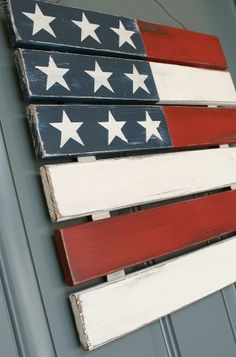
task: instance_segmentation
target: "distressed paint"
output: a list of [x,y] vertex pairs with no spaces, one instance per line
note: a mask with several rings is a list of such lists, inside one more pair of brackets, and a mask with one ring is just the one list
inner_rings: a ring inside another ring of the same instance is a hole
[[227,108],[185,107],[165,106],[163,109],[164,113],[172,139],[174,148],[206,146],[227,144],[225,143],[236,144],[236,116],[235,118],[236,112],[234,108]]
[[[19,1],[15,0],[5,0],[5,11],[8,16],[8,26],[9,24],[12,43],[15,47],[24,47],[82,53],[103,54],[109,53],[118,56],[124,56],[145,58],[146,55],[140,31],[136,20],[105,14],[98,12],[63,6],[38,1],[24,0]],[[217,57],[221,50],[220,47],[212,49]],[[40,20],[45,22],[34,31],[34,27]],[[123,36],[120,37],[116,31],[123,27]],[[49,27],[44,28],[50,19]],[[118,41],[122,38],[127,41]],[[212,45],[215,39],[211,39]],[[222,62],[222,66],[226,64]]]
[[201,198],[190,200],[175,204],[170,204],[159,207],[101,220],[95,223],[91,222],[59,229],[55,233],[57,247],[64,276],[68,285],[76,285],[143,262],[173,253],[228,233],[236,231],[236,191],[228,191]]
[[225,70],[227,67],[227,63],[219,40],[217,37],[209,35],[177,28],[147,22],[138,20],[138,25],[141,32],[147,55],[147,59],[151,61],[162,62],[186,65],[200,67],[220,69]]
[[[92,105],[40,106],[29,106],[28,111],[28,117],[37,157],[41,158],[45,158],[65,156],[92,155],[100,153],[115,153],[168,148],[172,146],[171,138],[163,111],[162,107],[152,106],[146,106]],[[74,123],[82,123],[81,127],[75,125]],[[150,123],[147,127],[147,131],[143,125]],[[152,135],[148,135],[151,129]],[[65,119],[65,114],[69,119]],[[111,137],[111,141],[109,143],[109,137]]]
[[91,350],[129,333],[202,298],[233,283],[236,279],[235,261],[236,251],[236,236],[221,242],[213,244],[207,247],[132,274],[122,280],[112,283],[107,283],[76,293],[71,294],[70,298],[79,336],[84,349]]
[[54,102],[59,100],[63,102],[109,101],[134,102],[140,102],[178,104],[236,105],[236,92],[229,72],[167,64],[107,57],[102,57],[63,53],[29,50],[17,50],[16,58],[21,81],[26,101],[46,101]]
[[7,15],[12,43],[15,47],[23,47],[55,50],[80,53],[87,52],[132,57],[138,57],[154,61],[160,61],[225,70],[227,65],[218,37],[151,23],[101,13],[97,12],[52,4],[38,1],[34,3],[30,0],[4,0],[5,11]]
[[[155,149],[199,147],[204,146],[214,146],[227,143],[236,143],[236,109],[230,108],[182,107],[169,106],[161,107],[157,106],[127,105],[32,105],[28,107],[27,114],[37,158],[46,158],[116,153],[124,152],[147,151]],[[116,123],[105,128],[101,124],[108,123],[111,113]],[[109,142],[109,135],[115,132],[110,143]]]
[[230,105],[230,103],[234,104],[236,94],[233,82],[229,72],[209,70],[168,64],[149,62],[154,80],[160,97],[160,103],[165,104],[189,104],[193,105],[197,103],[209,105],[209,104],[222,105]]
[[89,163],[71,163],[58,165],[42,166],[40,171],[50,214],[53,221],[60,221],[88,215],[102,211],[108,211],[145,203],[172,198],[228,186],[236,182],[236,147],[226,149],[216,149],[143,156],[115,159],[100,160]]

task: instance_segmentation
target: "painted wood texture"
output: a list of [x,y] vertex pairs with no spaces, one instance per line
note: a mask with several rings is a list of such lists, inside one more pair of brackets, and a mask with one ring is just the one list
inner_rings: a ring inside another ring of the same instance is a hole
[[140,263],[172,253],[236,230],[236,191],[228,191],[222,193],[156,208],[101,220],[68,227],[55,231],[56,243],[65,279],[68,285],[76,285]]
[[175,65],[159,63],[149,62],[160,100],[160,104],[188,104],[195,105],[193,104],[222,105],[235,105],[235,98],[236,94],[233,82],[231,76],[228,72],[218,71]]
[[163,109],[171,137],[174,148],[218,145],[229,144],[235,144],[236,138],[236,111],[232,108],[223,108],[185,107],[165,106]]
[[18,50],[15,55],[26,100],[31,101],[35,100],[55,102],[59,100],[63,102],[109,101],[134,102],[150,102],[164,104],[178,104],[236,105],[236,92],[229,72],[167,64],[107,57],[98,57],[64,53],[29,50]]
[[235,259],[236,255],[236,236],[221,242],[177,258],[130,275],[125,279],[112,283],[105,283],[93,288],[72,294],[70,297],[77,327],[82,345],[87,350],[91,350],[137,329],[202,298],[236,281]]
[[86,155],[87,154],[93,155],[101,153],[105,154],[122,152],[147,151],[155,149],[178,148],[185,148],[197,146],[212,146],[230,143],[236,144],[236,109],[232,108],[181,107],[168,106],[164,107],[155,106],[99,105],[30,105],[27,112],[35,150],[37,158],[48,158]]
[[57,5],[38,1],[34,3],[30,0],[3,0],[8,18],[12,43],[15,47],[23,47],[56,50],[81,53],[81,52],[101,54],[106,53],[122,56],[138,57],[158,61],[219,69],[227,69],[227,64],[218,38],[213,36],[140,21],[125,18],[91,11]]
[[47,165],[41,167],[41,176],[50,214],[53,221],[61,221],[104,211],[108,211],[145,203],[177,197],[227,186],[236,182],[236,148],[228,148],[226,149],[216,149],[143,156],[115,159],[100,160],[88,163],[72,163],[57,165]]
[[138,24],[142,37],[146,51],[147,59],[151,61],[165,62],[170,63],[187,65],[201,67],[220,69],[226,69],[227,66],[224,54],[219,40],[217,37],[191,31],[146,22],[138,20]]

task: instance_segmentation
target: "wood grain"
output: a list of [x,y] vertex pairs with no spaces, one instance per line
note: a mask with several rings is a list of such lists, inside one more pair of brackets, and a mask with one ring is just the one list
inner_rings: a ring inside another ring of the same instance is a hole
[[56,243],[64,276],[68,285],[76,285],[143,262],[169,254],[230,232],[236,231],[236,191],[229,191],[212,195],[207,197],[195,199],[165,206],[101,220],[68,227],[55,231]]
[[[37,1],[37,5],[30,0],[3,0],[10,30],[11,40],[14,47],[23,47],[39,49],[45,49],[78,53],[104,54],[140,58],[154,61],[174,63],[225,70],[228,67],[218,38],[214,36],[141,21],[105,14],[98,12]],[[50,16],[49,23],[43,19],[45,23],[40,26],[40,12],[45,16]],[[126,37],[122,40],[122,28]],[[37,23],[37,27],[33,23],[34,18]],[[93,32],[90,24],[92,24]]]
[[177,258],[130,275],[125,279],[112,283],[101,284],[96,287],[73,294],[70,297],[78,332],[83,346],[86,350],[91,350],[131,332],[204,297],[215,292],[236,281],[235,259],[236,255],[236,236],[221,242]]
[[149,62],[160,100],[160,104],[189,104],[193,105],[195,104],[218,105],[230,105],[230,103],[234,103],[236,94],[233,82],[229,72],[210,70],[190,67],[161,63]]
[[236,111],[232,108],[206,108],[165,106],[163,109],[174,147],[177,148],[200,146],[206,146],[227,144],[235,144],[236,138]]
[[143,156],[115,159],[100,160],[89,163],[73,163],[58,165],[48,165],[41,167],[41,175],[50,214],[53,221],[59,221],[89,215],[96,212],[113,210],[134,205],[172,198],[227,186],[236,182],[236,148],[229,148],[225,149],[216,149]]
[[[169,106],[161,107],[157,106],[127,105],[30,105],[27,110],[28,118],[37,158],[47,158],[104,154],[141,151],[147,152],[154,149],[179,148],[187,148],[197,146],[213,146],[236,143],[236,108],[182,107]],[[117,123],[122,122],[122,131],[118,130],[110,143],[108,134],[112,131],[101,126],[101,123],[107,123],[111,114]],[[145,127],[149,119],[151,125]]]
[[15,56],[26,101],[32,101],[63,102],[76,102],[80,103],[91,102],[103,102],[107,101],[117,103],[138,102],[168,104],[215,105],[236,106],[236,94],[233,82],[229,72],[197,68],[170,64],[106,57],[98,57],[64,53],[28,50],[18,50]]
[[194,66],[219,69],[226,69],[227,65],[219,39],[217,37],[191,31],[146,22],[138,20],[138,26],[141,31],[142,37],[146,51],[148,60],[153,61],[164,62]]

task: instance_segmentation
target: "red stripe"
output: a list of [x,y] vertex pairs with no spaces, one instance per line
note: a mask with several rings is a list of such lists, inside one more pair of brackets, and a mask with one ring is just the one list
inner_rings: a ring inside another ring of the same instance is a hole
[[172,107],[163,107],[169,130],[171,135],[173,146],[177,148],[200,146],[208,146],[226,144],[236,144],[236,109],[232,108],[222,108],[176,107]]
[[194,66],[224,70],[227,68],[227,63],[219,40],[217,37],[191,31],[149,23],[138,20],[138,24],[147,54],[147,59],[151,61],[156,61]]
[[153,258],[162,256],[213,238],[226,233],[236,231],[236,191],[227,191],[222,193],[165,206],[93,222],[86,223],[62,229],[56,231],[56,242],[62,266],[66,280],[69,285],[75,285],[142,262]]

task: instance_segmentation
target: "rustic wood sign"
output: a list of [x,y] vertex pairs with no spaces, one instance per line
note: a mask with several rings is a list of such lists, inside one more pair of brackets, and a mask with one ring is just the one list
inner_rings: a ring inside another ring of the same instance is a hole
[[71,299],[73,309],[81,343],[85,349],[91,350],[117,338],[134,331],[139,328],[223,288],[236,280],[235,258],[236,244],[236,237],[234,237],[213,245],[165,262],[161,264],[130,275],[120,281],[102,284],[87,290],[72,294]]
[[[56,245],[66,282],[73,286],[107,275],[107,283],[71,294],[70,298],[81,343],[86,350],[91,350],[137,329],[224,287],[236,280],[235,259],[236,237],[226,238],[226,234],[234,235],[235,229],[236,192],[228,189],[236,187],[236,148],[207,148],[236,142],[236,108],[236,93],[219,40],[212,36],[131,19],[30,0],[3,0],[11,36],[12,43],[16,48],[16,61],[25,98],[30,103],[27,112],[37,158],[78,157],[79,162],[42,166],[40,171],[51,220],[55,222],[92,215],[93,222],[62,228],[56,231]],[[111,211],[178,197],[182,199],[177,203],[163,202],[159,207],[111,217]],[[124,269],[159,258],[166,261],[126,276]],[[88,155],[127,153],[134,152],[136,156],[96,160]],[[187,199],[187,195],[224,188],[223,192],[196,199]],[[202,148],[197,150],[150,154],[150,150],[187,149]],[[220,236],[225,239],[219,243],[213,241]],[[212,106],[229,106],[229,108],[206,108]],[[179,258],[172,259],[174,252]],[[203,248],[209,241],[211,246]],[[146,152],[150,155],[137,156]]]
[[132,57],[137,57],[154,61],[159,61],[220,69],[227,69],[227,64],[220,43],[217,37],[180,29],[110,15],[92,11],[62,6],[31,0],[4,0],[5,9],[8,17],[12,43],[15,47],[21,47],[56,50],[69,52],[103,54]]
[[16,57],[25,98],[29,101],[45,101],[56,102],[60,100],[64,102],[108,101],[135,102],[151,102],[163,104],[179,104],[231,105],[236,105],[236,92],[229,72],[205,69],[168,64],[107,57],[100,57],[63,53],[29,50],[17,50]]
[[236,190],[216,194],[201,198],[189,200],[174,204],[170,204],[155,208],[101,220],[68,227],[56,231],[56,242],[66,281],[69,285],[76,285],[111,273],[156,258],[160,257],[217,237],[236,230]]
[[236,182],[236,147],[226,149],[216,149],[152,155],[115,159],[99,160],[95,162],[83,163],[72,163],[57,165],[49,165],[41,167],[41,176],[50,214],[53,221],[61,221],[82,216],[90,215],[97,212],[114,210],[135,205],[182,196],[228,186]]
[[30,105],[27,110],[30,127],[37,157],[46,158],[86,155],[140,151],[148,151],[154,149],[181,148],[219,145],[229,143],[236,144],[236,109],[228,108],[182,107],[170,107],[126,105]]

